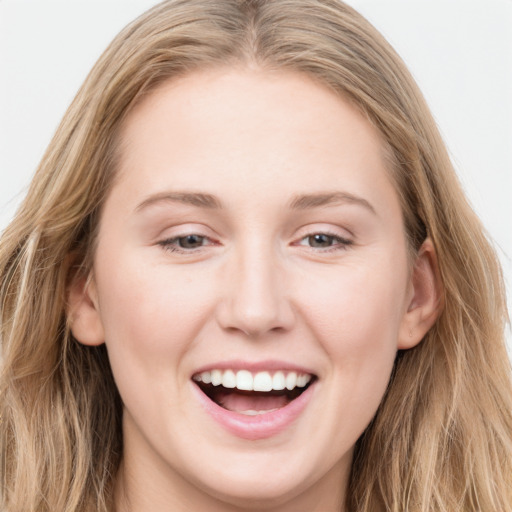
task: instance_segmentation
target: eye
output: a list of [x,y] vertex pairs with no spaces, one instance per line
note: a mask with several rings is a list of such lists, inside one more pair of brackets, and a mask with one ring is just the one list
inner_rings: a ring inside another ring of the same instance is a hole
[[180,248],[189,249],[194,249],[199,247],[203,245],[206,239],[206,237],[199,235],[195,234],[191,234],[175,239],[177,244]]
[[209,245],[213,245],[213,241],[206,236],[192,233],[186,235],[175,237],[160,241],[159,245],[172,252],[191,252],[193,251]]
[[297,245],[309,247],[315,249],[334,249],[332,250],[340,249],[344,249],[352,243],[351,241],[343,238],[337,235],[326,233],[320,232],[322,233],[314,233],[307,236],[303,238],[299,241]]

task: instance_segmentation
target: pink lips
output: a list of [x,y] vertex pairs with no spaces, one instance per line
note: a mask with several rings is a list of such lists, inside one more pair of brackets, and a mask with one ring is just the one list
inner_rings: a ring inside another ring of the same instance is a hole
[[274,436],[287,429],[300,415],[304,410],[309,402],[313,394],[316,382],[311,385],[299,396],[286,405],[276,410],[254,416],[250,416],[228,410],[218,405],[202,392],[202,390],[195,384],[191,382],[195,393],[200,403],[205,410],[214,420],[231,433],[238,437],[249,440],[256,440],[268,438]]

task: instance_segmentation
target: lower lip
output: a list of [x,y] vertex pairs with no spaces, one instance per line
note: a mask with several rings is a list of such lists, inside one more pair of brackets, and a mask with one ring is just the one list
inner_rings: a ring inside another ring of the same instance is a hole
[[209,415],[227,430],[236,436],[249,440],[256,440],[268,438],[274,436],[287,429],[302,413],[311,399],[316,383],[311,384],[302,394],[285,406],[274,411],[253,416],[246,415],[225,409],[208,398],[200,389],[196,384],[192,383],[194,390],[201,404]]

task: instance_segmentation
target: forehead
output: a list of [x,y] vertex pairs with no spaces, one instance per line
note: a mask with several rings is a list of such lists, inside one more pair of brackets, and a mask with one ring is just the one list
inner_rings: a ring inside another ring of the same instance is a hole
[[260,193],[271,197],[273,192],[283,195],[283,190],[300,193],[340,186],[351,188],[350,193],[362,193],[365,187],[390,186],[383,143],[378,132],[356,108],[331,90],[302,74],[290,72],[272,72],[256,69],[221,69],[193,73],[165,83],[152,92],[128,114],[121,131],[119,178],[155,189],[163,187],[192,190],[207,187],[212,194],[249,191],[254,195]]

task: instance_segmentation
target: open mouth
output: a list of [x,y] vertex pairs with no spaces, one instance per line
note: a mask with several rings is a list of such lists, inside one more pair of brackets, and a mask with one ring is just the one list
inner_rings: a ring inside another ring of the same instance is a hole
[[284,407],[300,396],[315,380],[316,376],[309,374],[291,371],[261,372],[251,372],[247,370],[225,370],[216,369],[194,374],[193,379],[202,392],[211,400],[224,409],[248,416],[253,416],[270,413]]

